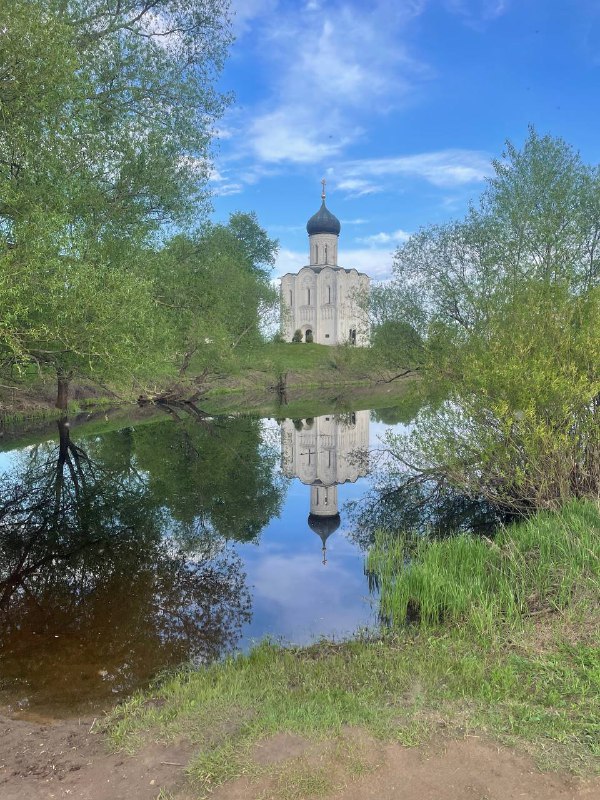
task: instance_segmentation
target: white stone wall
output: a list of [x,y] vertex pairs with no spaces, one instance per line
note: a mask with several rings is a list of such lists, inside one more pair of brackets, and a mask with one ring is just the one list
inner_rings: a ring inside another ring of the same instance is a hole
[[297,274],[287,274],[281,278],[281,333],[286,341],[291,341],[296,330],[300,330],[304,338],[308,330],[312,331],[314,343],[337,346],[351,341],[358,346],[368,346],[369,340],[368,321],[360,301],[369,291],[370,279],[366,275],[358,273],[356,269],[346,270],[338,268],[338,235],[329,233],[320,233],[309,236],[309,266],[302,267]]
[[365,314],[360,303],[361,296],[368,292],[370,282],[368,277],[360,274],[355,270],[347,271],[326,266],[316,272],[310,267],[304,267],[295,275],[289,274],[282,277],[281,282],[282,319],[281,330],[286,341],[291,341],[295,330],[300,329],[304,335],[308,329],[312,330],[314,343],[330,345],[344,344],[349,341],[351,329],[356,331],[356,346],[366,346],[369,342],[369,332]]
[[333,266],[337,266],[338,242],[338,236],[335,234],[315,234],[309,237],[309,249],[310,257],[309,261],[310,265],[323,265],[328,264]]

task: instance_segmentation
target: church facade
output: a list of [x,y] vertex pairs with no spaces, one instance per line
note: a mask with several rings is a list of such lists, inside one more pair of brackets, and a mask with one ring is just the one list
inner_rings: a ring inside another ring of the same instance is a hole
[[319,344],[331,345],[352,344],[365,347],[369,342],[369,331],[364,310],[364,301],[369,291],[370,277],[354,269],[345,269],[338,265],[338,244],[341,227],[339,220],[326,207],[325,184],[323,180],[322,202],[320,210],[310,218],[306,226],[309,239],[309,263],[294,274],[290,272],[281,278],[281,332],[285,341],[292,342],[296,330],[300,332],[303,342],[312,341]]

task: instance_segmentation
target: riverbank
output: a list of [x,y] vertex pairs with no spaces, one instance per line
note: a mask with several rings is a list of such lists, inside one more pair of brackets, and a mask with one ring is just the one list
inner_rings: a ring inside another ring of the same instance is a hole
[[[239,353],[228,361],[226,368],[205,370],[200,362],[191,364],[188,376],[177,381],[161,378],[151,386],[134,383],[128,387],[73,380],[71,386],[69,415],[135,403],[140,395],[153,396],[171,392],[182,397],[195,396],[195,402],[212,413],[224,413],[243,405],[258,409],[273,406],[283,390],[292,396],[317,390],[335,390],[338,397],[346,392],[392,386],[399,380],[414,378],[414,374],[382,369],[370,360],[367,351],[346,347],[336,348],[313,344],[266,343],[262,347]],[[0,424],[18,424],[33,420],[54,419],[65,414],[54,407],[56,389],[54,376],[35,373],[23,374],[20,378],[6,377],[0,383]]]
[[[226,798],[396,797],[395,783],[401,781],[408,798],[594,797],[600,789],[600,728],[599,592],[600,512],[595,504],[575,503],[556,514],[546,514],[511,527],[492,543],[461,537],[447,540],[415,556],[418,579],[398,567],[397,552],[371,566],[378,576],[388,612],[409,592],[414,607],[438,608],[438,614],[422,614],[418,624],[397,628],[381,639],[360,638],[344,643],[320,642],[308,648],[290,649],[265,641],[248,654],[202,669],[177,674],[116,708],[100,725],[123,765],[144,765],[144,785],[128,797],[197,798],[210,795]],[[439,557],[458,565],[458,552],[464,565],[458,579],[468,601],[461,607],[447,584],[440,584],[434,567]],[[516,601],[508,611],[505,595],[494,596],[493,582],[500,586],[511,568]],[[468,547],[488,547],[489,559],[468,558]],[[176,762],[170,776],[160,779],[160,769]],[[549,775],[537,774],[531,760]]]
[[[593,798],[600,792],[600,682],[598,594],[598,567],[600,556],[600,512],[594,504],[575,503],[556,514],[545,514],[511,527],[488,544],[459,536],[412,555],[420,581],[398,567],[397,552],[391,550],[389,563],[377,549],[371,567],[379,578],[388,612],[404,603],[402,585],[412,595],[413,606],[446,608],[446,615],[422,615],[418,624],[398,628],[381,638],[362,638],[340,643],[322,642],[296,650],[265,641],[249,653],[203,669],[180,672],[118,706],[107,717],[60,720],[2,718],[0,790],[6,800],[36,800],[48,797],[75,797],[90,800],[191,800],[204,797],[294,800],[323,797],[350,800],[366,797],[437,800],[529,798]],[[460,552],[463,574],[453,574],[469,598],[461,613],[455,595],[436,578],[437,556],[456,566]],[[493,581],[500,585],[513,569],[515,606],[509,612],[501,591],[494,598]],[[468,546],[490,548],[487,562],[468,557]],[[541,575],[547,576],[543,598],[539,595]]]
[[[251,414],[257,416],[296,419],[363,409],[393,409],[393,413],[408,422],[424,402],[416,376],[407,376],[393,382],[346,386],[342,384],[326,386],[305,386],[298,384],[290,387],[284,399],[268,389],[249,391],[233,389],[212,391],[197,404],[201,413],[209,416]],[[151,424],[164,418],[169,409],[152,404],[140,406],[134,401],[109,403],[107,398],[102,402],[91,401],[74,406],[68,416],[73,435],[96,433],[101,434],[131,425]],[[56,409],[46,406],[22,413],[0,417],[0,451],[34,444],[57,436],[57,420],[65,415]],[[181,413],[185,416],[185,408]]]
[[[246,774],[215,789],[209,796],[218,800],[302,800],[327,797],[331,800],[476,800],[592,800],[598,796],[600,779],[578,777],[565,772],[540,772],[530,756],[469,731],[450,734],[441,726],[425,745],[407,747],[399,742],[382,740],[361,729],[346,727],[338,737],[319,740],[292,734],[273,735],[257,742],[247,755]],[[80,800],[196,800],[207,795],[188,781],[186,767],[195,750],[187,741],[147,743],[133,754],[109,751],[91,718],[62,722],[16,722],[0,716],[0,788],[3,800],[45,800],[58,797]]]

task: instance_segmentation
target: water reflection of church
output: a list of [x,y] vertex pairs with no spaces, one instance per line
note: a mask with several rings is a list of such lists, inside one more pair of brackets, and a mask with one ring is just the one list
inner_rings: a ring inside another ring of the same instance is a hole
[[308,518],[309,527],[322,539],[323,564],[326,564],[326,542],[329,536],[337,530],[340,524],[338,501],[338,485],[348,482],[353,483],[368,472],[369,410],[350,413],[324,416],[300,420],[285,420],[281,426],[282,446],[282,470],[287,477],[298,477],[303,484],[310,485],[310,512]]

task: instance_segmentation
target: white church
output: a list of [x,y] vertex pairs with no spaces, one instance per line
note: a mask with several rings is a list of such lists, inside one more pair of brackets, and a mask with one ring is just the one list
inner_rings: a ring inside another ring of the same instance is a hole
[[338,243],[341,227],[340,220],[326,208],[325,180],[322,180],[322,203],[319,211],[309,219],[306,227],[309,239],[309,264],[301,268],[296,274],[288,273],[281,278],[281,332],[285,341],[291,342],[296,331],[300,331],[303,342],[312,341],[318,344],[337,345],[348,343],[359,346],[366,346],[369,342],[368,324],[362,307],[369,290],[370,278],[354,269],[346,269],[338,266]]

